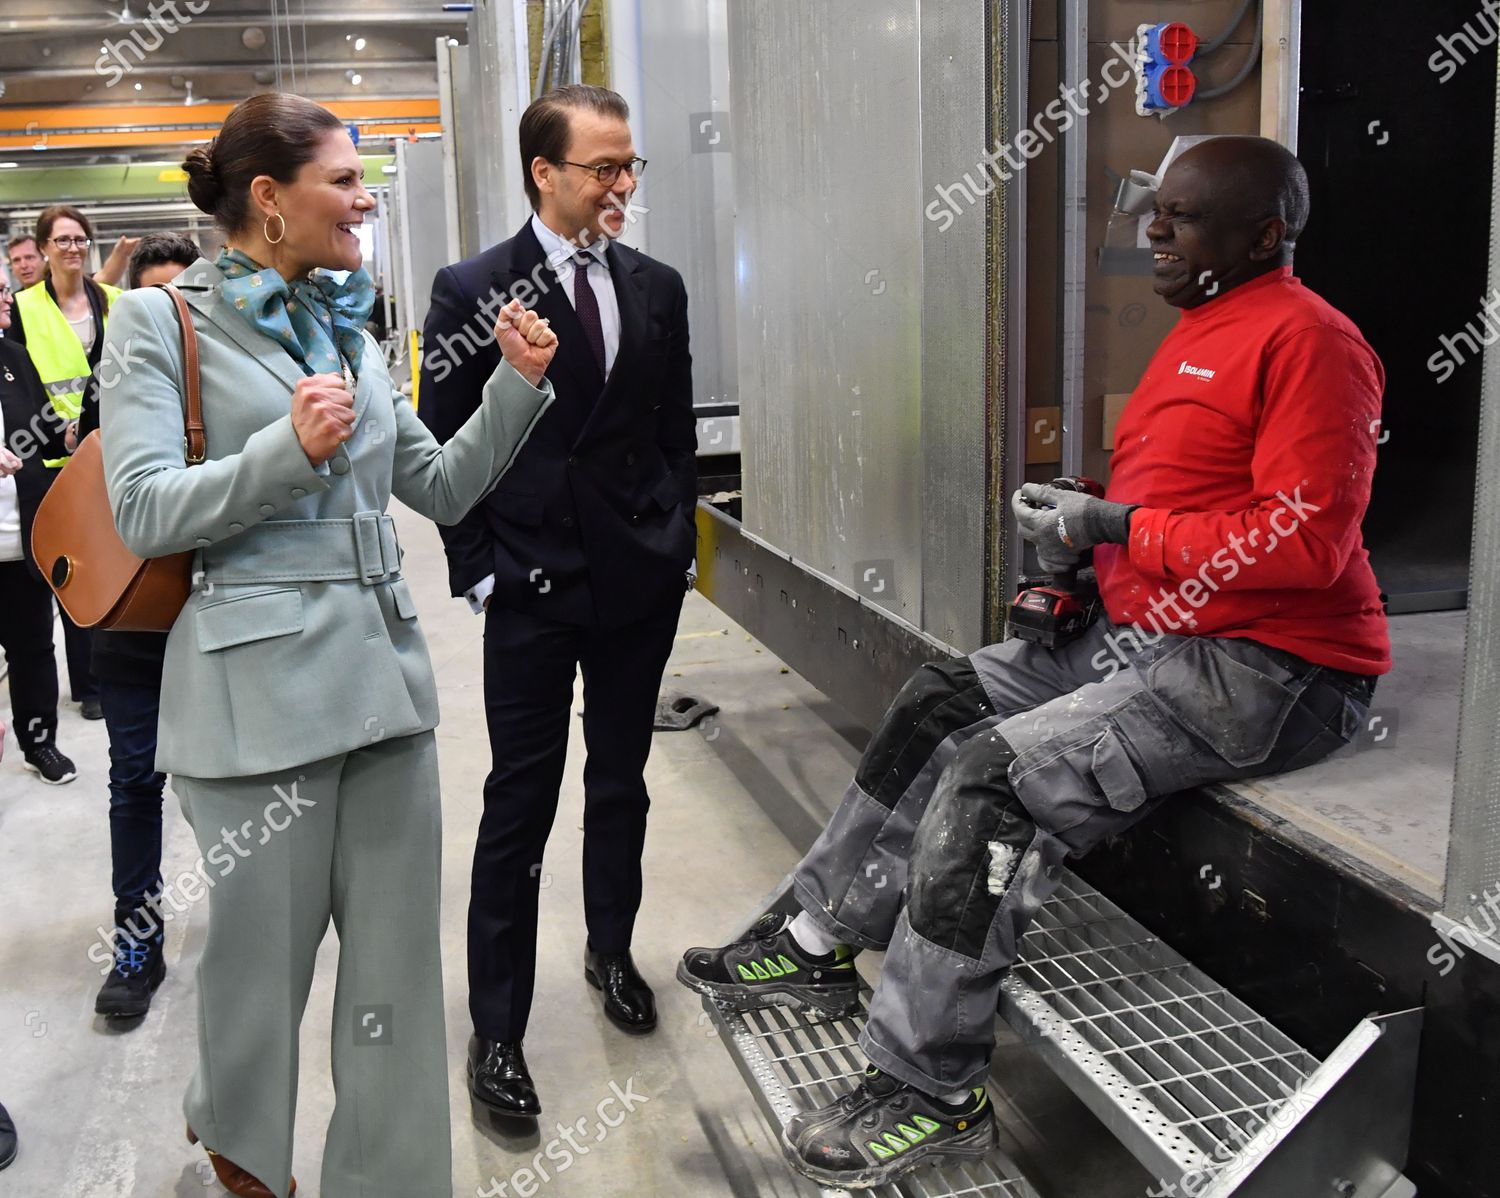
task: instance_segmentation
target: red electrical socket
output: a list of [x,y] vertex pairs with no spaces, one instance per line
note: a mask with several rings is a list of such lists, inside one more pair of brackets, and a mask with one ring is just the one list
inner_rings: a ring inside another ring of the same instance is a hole
[[1157,42],[1161,58],[1166,62],[1175,66],[1181,66],[1187,64],[1195,54],[1198,46],[1198,37],[1186,23],[1175,20],[1160,27]]

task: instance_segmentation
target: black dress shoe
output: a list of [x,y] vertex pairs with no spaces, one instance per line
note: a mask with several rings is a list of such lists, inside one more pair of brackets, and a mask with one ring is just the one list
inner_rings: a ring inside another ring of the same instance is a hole
[[519,1042],[503,1042],[490,1040],[476,1034],[471,1037],[468,1052],[467,1074],[471,1093],[475,1100],[496,1113],[517,1118],[536,1118],[542,1109]]
[[0,1104],[0,1171],[11,1164],[17,1155],[18,1144],[15,1126],[4,1106]]
[[642,1034],[654,1030],[657,1020],[653,991],[635,968],[629,952],[608,954],[595,952],[590,946],[585,953],[585,975],[588,982],[603,993],[605,1015],[621,1029],[632,1034]]

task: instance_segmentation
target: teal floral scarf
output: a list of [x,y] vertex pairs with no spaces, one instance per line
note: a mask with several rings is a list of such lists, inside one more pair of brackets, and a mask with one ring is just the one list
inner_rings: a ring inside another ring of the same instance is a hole
[[223,294],[253,326],[282,345],[307,374],[341,372],[340,354],[357,376],[365,343],[363,330],[374,304],[374,288],[368,273],[361,268],[339,283],[321,270],[288,284],[275,269],[260,266],[239,250],[222,249],[215,263],[224,276]]

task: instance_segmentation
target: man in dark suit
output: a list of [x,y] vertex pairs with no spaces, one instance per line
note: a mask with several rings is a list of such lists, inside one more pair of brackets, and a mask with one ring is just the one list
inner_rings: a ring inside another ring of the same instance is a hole
[[485,698],[492,755],[475,855],[468,931],[471,1016],[475,1026],[467,1067],[474,1098],[505,1115],[535,1116],[541,1108],[521,1049],[534,988],[539,879],[564,767],[575,671],[583,669],[586,746],[583,873],[586,925],[585,974],[615,1025],[638,1034],[656,1026],[654,995],[634,967],[629,950],[642,887],[641,859],[649,800],[643,778],[661,675],[671,649],[695,544],[696,451],[685,287],[678,272],[614,241],[626,229],[639,170],[624,100],[606,89],[576,85],[555,90],[532,104],[521,119],[519,140],[534,217],[509,241],[437,272],[425,331],[419,414],[440,441],[450,438],[475,407],[500,354],[488,332],[501,305],[516,297],[548,319],[560,342],[548,375],[558,395],[499,486],[457,526],[443,529],[452,592],[485,613]]

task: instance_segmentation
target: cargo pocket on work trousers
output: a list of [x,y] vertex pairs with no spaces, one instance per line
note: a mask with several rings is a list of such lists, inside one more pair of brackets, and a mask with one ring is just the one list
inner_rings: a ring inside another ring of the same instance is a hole
[[1150,666],[1147,677],[1148,690],[1170,715],[1232,767],[1242,770],[1263,765],[1276,747],[1284,725],[1316,667],[1299,674],[1287,669],[1252,643],[1225,638],[1192,637]]
[[1030,816],[1038,826],[1057,835],[1068,831],[1104,809],[1127,814],[1140,808],[1154,793],[1125,744],[1132,719],[1150,720],[1151,716],[1138,708],[1139,699],[1131,699],[1118,710],[1101,716],[1064,735],[1050,739],[1020,755],[1010,768],[1010,780]]

